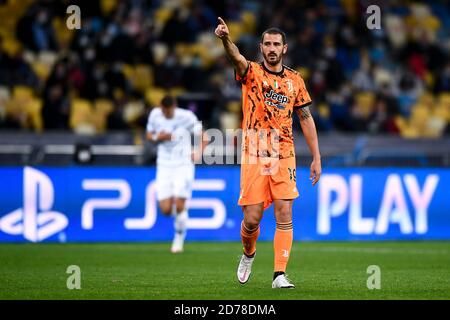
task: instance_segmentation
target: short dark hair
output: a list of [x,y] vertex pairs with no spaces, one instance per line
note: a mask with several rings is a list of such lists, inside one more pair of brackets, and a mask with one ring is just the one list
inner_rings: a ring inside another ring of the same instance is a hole
[[167,95],[163,97],[161,101],[161,105],[166,108],[174,106],[176,102],[176,100],[173,96],[169,95]]
[[265,34],[280,34],[282,38],[283,45],[286,44],[286,36],[284,32],[280,29],[275,27],[271,27],[263,32],[261,36],[261,43],[263,43],[264,38]]

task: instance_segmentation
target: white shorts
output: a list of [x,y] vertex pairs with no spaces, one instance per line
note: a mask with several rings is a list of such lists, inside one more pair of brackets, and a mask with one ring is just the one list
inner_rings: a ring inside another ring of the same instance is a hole
[[190,199],[192,192],[192,186],[194,179],[194,165],[190,164],[172,167],[157,166],[156,181],[157,199],[158,201],[174,197],[179,198]]

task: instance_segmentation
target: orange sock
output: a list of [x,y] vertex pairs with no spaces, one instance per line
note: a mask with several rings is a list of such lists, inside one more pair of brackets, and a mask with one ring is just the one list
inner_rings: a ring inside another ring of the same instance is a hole
[[260,233],[260,229],[259,226],[256,228],[252,230],[248,229],[245,225],[243,220],[241,226],[241,231],[240,233],[243,246],[243,250],[244,252],[247,256],[251,256],[255,253],[256,249],[256,244],[258,237]]
[[274,272],[285,272],[289,258],[291,250],[293,238],[293,228],[292,221],[285,223],[276,223],[276,229],[274,239]]

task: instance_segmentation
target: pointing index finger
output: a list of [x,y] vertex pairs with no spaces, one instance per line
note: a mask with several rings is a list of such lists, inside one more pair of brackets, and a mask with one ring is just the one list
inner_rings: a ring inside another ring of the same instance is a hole
[[220,17],[218,17],[219,23],[223,25],[225,25],[225,24],[224,20]]

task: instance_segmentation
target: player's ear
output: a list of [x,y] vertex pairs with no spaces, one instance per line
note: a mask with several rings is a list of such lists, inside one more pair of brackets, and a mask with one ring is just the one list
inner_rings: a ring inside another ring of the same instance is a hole
[[263,52],[263,46],[261,42],[259,43],[260,51],[262,54]]
[[286,54],[288,47],[288,45],[286,44],[284,44],[283,49],[283,54]]

